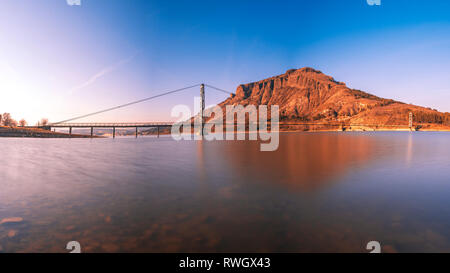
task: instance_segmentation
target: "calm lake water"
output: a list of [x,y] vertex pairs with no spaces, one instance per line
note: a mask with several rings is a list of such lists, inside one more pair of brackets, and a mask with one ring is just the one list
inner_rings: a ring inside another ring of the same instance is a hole
[[22,222],[0,224],[0,252],[65,252],[66,243],[74,240],[80,242],[83,252],[366,252],[366,243],[373,240],[379,241],[386,252],[450,252],[450,133],[402,132],[347,133],[283,133],[280,137],[280,148],[275,152],[259,152],[259,143],[246,141],[224,142],[173,141],[170,137],[155,138],[79,139],[0,139],[0,220],[11,217],[22,217]]

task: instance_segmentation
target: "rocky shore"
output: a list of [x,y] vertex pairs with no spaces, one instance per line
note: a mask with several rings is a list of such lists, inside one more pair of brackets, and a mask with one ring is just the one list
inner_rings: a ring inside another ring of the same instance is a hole
[[[47,130],[36,128],[9,127],[0,127],[0,137],[19,137],[42,138],[91,138],[91,136],[87,135],[69,134],[57,132],[54,132]],[[96,138],[97,136],[92,137]]]

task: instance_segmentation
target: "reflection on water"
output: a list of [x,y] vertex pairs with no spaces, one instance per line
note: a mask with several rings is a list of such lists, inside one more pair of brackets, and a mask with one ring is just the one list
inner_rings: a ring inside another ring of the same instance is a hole
[[395,252],[433,251],[450,252],[449,182],[450,166],[450,139],[446,133],[285,133],[280,136],[280,146],[277,152],[259,152],[259,143],[246,141],[226,142],[175,142],[169,138],[109,139],[0,139],[0,252],[65,252],[66,243],[73,240],[80,241],[83,252],[350,252],[365,252],[366,243],[373,240],[380,241],[384,251]]

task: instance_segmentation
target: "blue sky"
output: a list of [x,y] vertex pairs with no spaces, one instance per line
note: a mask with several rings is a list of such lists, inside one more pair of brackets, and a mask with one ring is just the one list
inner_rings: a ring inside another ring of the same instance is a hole
[[[32,124],[44,116],[56,121],[157,94],[166,91],[203,82],[233,91],[241,84],[284,73],[288,69],[309,66],[318,69],[353,88],[359,89],[384,97],[391,98],[450,112],[450,1],[381,0],[381,6],[369,6],[365,0],[257,1],[217,1],[81,0],[81,6],[68,6],[65,0],[3,0],[0,12],[0,91],[3,97],[0,101],[0,112],[11,112],[16,119],[25,118]],[[92,118],[87,121],[171,121],[170,110],[176,104],[193,104],[193,95],[198,95],[198,89],[188,92],[163,98],[126,109]],[[207,104],[219,103],[226,95],[207,91]]]

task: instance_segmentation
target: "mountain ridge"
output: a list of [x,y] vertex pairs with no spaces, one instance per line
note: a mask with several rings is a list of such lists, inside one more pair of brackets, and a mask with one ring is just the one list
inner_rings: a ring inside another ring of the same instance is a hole
[[349,88],[344,82],[337,81],[332,77],[310,67],[305,67],[298,69],[290,69],[282,74],[258,81],[239,85],[235,91],[237,92],[218,105],[224,109],[226,105],[279,105],[281,122],[294,122],[339,123],[350,125],[363,124],[378,126],[409,126],[409,112],[413,113],[414,126],[420,128],[450,129],[450,113],[442,113],[436,110],[381,97],[356,89]]

